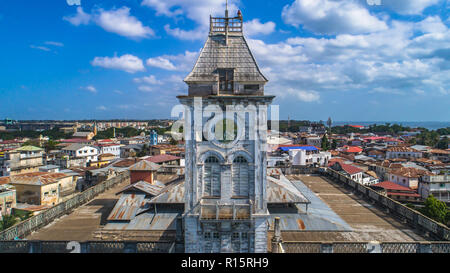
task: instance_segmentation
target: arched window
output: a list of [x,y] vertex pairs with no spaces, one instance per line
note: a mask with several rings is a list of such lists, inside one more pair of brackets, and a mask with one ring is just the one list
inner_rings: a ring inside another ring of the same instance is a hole
[[220,197],[220,190],[221,192],[220,183],[220,166],[219,161],[217,157],[211,156],[205,160],[204,171],[204,196],[209,197]]
[[248,162],[243,156],[239,156],[234,159],[232,169],[232,183],[233,181],[232,189],[233,191],[232,196],[237,197],[248,197],[249,193],[249,177]]

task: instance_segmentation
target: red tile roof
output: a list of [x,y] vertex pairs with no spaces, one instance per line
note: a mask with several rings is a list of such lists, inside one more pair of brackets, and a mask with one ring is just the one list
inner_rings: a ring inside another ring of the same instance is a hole
[[362,148],[355,146],[344,146],[344,148],[343,152],[352,153],[360,153],[364,150]]
[[358,173],[363,172],[363,170],[359,168],[352,165],[341,163],[339,163],[344,171],[350,174],[350,175]]
[[413,192],[414,190],[408,187],[403,186],[390,181],[385,181],[373,185],[371,186],[379,187],[383,188],[387,190],[408,191],[412,191]]
[[416,197],[420,197],[420,195],[416,193],[407,193],[391,192],[386,193],[389,195],[404,196]]
[[158,155],[150,157],[144,160],[149,161],[155,163],[162,163],[171,161],[178,160],[181,158],[176,156],[165,154],[161,155]]

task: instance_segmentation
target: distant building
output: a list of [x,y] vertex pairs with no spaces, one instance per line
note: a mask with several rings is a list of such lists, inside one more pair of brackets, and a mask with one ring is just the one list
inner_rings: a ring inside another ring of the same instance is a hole
[[150,142],[149,145],[157,145],[158,143],[158,135],[156,131],[154,130],[153,129],[150,133],[149,138],[150,138]]
[[17,202],[38,205],[52,206],[57,204],[61,201],[61,197],[72,193],[75,191],[76,183],[73,179],[73,176],[62,173],[56,173],[34,172],[35,173],[30,173],[12,176],[8,179],[10,179],[9,183],[15,187],[17,195]]
[[306,145],[316,146],[317,147],[321,147],[322,139],[320,137],[316,136],[311,136],[306,138]]
[[77,132],[73,134],[72,138],[78,139],[77,138],[81,139],[92,140],[94,138],[95,134],[94,132]]
[[43,154],[44,150],[40,148],[32,146],[24,146],[19,148],[5,151],[0,155],[0,176],[7,176],[20,174],[34,172],[39,170],[44,164]]
[[430,172],[414,168],[408,167],[403,167],[397,169],[391,170],[388,174],[389,180],[398,184],[415,190],[418,189],[419,185],[419,180],[421,176],[428,175],[433,175]]
[[153,183],[156,178],[155,176],[156,172],[161,166],[155,163],[149,161],[143,160],[142,160],[129,168],[130,174],[130,183],[132,184],[136,183],[140,181],[144,181],[150,184],[154,184]]
[[450,150],[433,149],[429,151],[428,152],[428,158],[432,160],[438,160],[444,163],[446,163],[450,162]]
[[347,164],[338,161],[334,163],[331,167],[333,170],[339,171],[348,176],[353,180],[361,184],[362,184],[363,180],[363,175],[364,171],[361,169],[352,165]]
[[138,153],[144,149],[144,144],[128,144],[130,145],[121,146],[120,149],[120,157],[123,158],[135,157],[137,154]]
[[405,158],[409,159],[412,158],[421,158],[423,155],[423,153],[419,151],[409,147],[398,146],[396,147],[392,147],[387,149],[386,152],[386,159]]
[[294,147],[279,147],[283,151],[289,151],[289,158],[293,166],[327,166],[329,161],[331,157],[331,153],[327,152],[321,151],[314,146],[308,146],[298,147],[292,146]]
[[424,199],[428,198],[429,195],[432,195],[439,200],[450,204],[450,174],[444,174],[442,175],[424,175],[421,180],[419,184],[418,192],[422,197]]
[[388,197],[401,202],[417,202],[421,201],[421,197],[416,191],[412,189],[398,184],[393,182],[387,181],[383,182],[382,182],[372,185],[371,188],[379,192],[380,192]]
[[114,155],[115,158],[120,158],[121,156],[121,149],[120,151],[121,146],[118,144],[109,143],[107,144],[97,144],[96,147],[98,148],[99,152],[99,154],[110,154]]
[[73,144],[66,147],[61,150],[64,154],[72,158],[78,158],[85,159],[87,163],[94,161],[94,162],[98,160],[98,149],[94,147],[89,145],[79,144]]
[[5,183],[9,183],[9,179],[5,177],[0,177],[0,221],[2,218],[2,216],[7,216],[11,215],[12,211],[16,206],[16,191],[14,187],[10,185],[9,185]]

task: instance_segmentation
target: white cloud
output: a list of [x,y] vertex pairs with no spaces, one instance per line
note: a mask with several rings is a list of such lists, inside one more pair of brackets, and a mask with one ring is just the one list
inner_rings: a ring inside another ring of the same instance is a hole
[[86,25],[90,23],[94,23],[109,32],[115,33],[119,35],[133,39],[148,38],[155,35],[154,31],[149,27],[144,25],[135,17],[130,14],[130,8],[126,7],[120,7],[122,8],[108,10],[100,9],[93,10],[91,14],[85,13],[81,7],[78,7],[76,15],[65,17],[63,19],[76,26],[82,25]]
[[63,43],[59,42],[50,41],[46,41],[45,44],[59,47],[63,47],[64,45]]
[[126,54],[118,58],[117,56],[111,58],[109,57],[97,57],[90,63],[94,66],[99,66],[104,68],[121,70],[125,71],[129,73],[134,73],[146,70],[141,59],[135,56],[128,54]]
[[297,97],[300,100],[306,102],[314,102],[319,100],[320,99],[320,95],[319,93],[315,91],[310,91],[298,90],[291,88],[289,88],[286,90],[289,95],[293,95]]
[[30,45],[30,48],[37,49],[44,51],[52,51],[48,48],[43,46],[40,46]]
[[[169,24],[164,28],[168,34],[183,40],[200,40],[205,38],[209,31],[209,15],[218,16],[224,16],[225,6],[225,1],[221,0],[195,0],[191,1],[183,0],[143,0],[141,4],[147,6],[156,10],[156,14],[160,16],[165,16],[176,19],[185,17],[197,23],[198,27],[191,30],[184,30],[176,27],[172,28]],[[236,4],[239,0],[229,0],[229,7],[230,15],[236,14],[238,9]]]
[[108,109],[104,106],[103,105],[96,107],[97,110],[104,111]]
[[199,54],[199,52],[184,51],[186,52],[184,54],[174,55],[164,55],[152,58],[147,59],[147,65],[150,66],[160,68],[165,70],[174,71],[189,71],[192,69],[195,62]]
[[121,9],[106,11],[100,8],[98,16],[96,16],[96,23],[100,26],[107,31],[115,33],[125,37],[134,38],[146,38],[154,36],[154,31],[150,28],[142,24],[137,18],[130,15],[130,8],[126,7],[119,8]]
[[375,16],[370,14],[367,9],[358,3],[352,0],[346,1],[322,0],[295,0],[291,5],[287,5],[283,8],[282,17],[285,23],[296,26],[302,26],[306,29],[319,34],[339,34],[346,33],[353,34],[366,33],[388,29],[386,23]]
[[182,40],[192,40],[190,41],[197,40],[205,40],[209,32],[210,31],[203,27],[199,27],[193,30],[183,30],[179,28],[171,28],[170,25],[165,25],[164,28],[168,34]]
[[97,93],[97,90],[94,86],[90,85],[89,86],[83,87],[80,88],[83,89],[92,93]]
[[159,80],[158,81],[154,75],[150,75],[146,77],[136,78],[133,81],[137,83],[143,83],[153,85],[161,85],[163,82]]
[[76,14],[71,16],[67,16],[63,17],[63,19],[69,22],[73,25],[77,26],[82,25],[86,25],[90,23],[91,19],[91,15],[87,13],[84,12],[82,7],[77,7],[77,12]]
[[387,93],[395,95],[403,95],[407,94],[416,95],[421,94],[441,96],[450,90],[450,31],[448,27],[444,25],[439,17],[428,17],[419,22],[391,21],[389,29],[366,34],[341,34],[331,38],[316,38],[294,37],[275,43],[266,43],[260,40],[248,39],[249,45],[264,74],[270,80],[265,90],[284,99],[288,96],[303,101],[319,101],[323,92],[338,92],[336,91]]
[[276,24],[275,23],[270,21],[265,23],[261,23],[259,19],[254,19],[252,20],[244,23],[244,33],[248,36],[252,36],[260,34],[266,35],[271,33],[275,31]]
[[391,9],[396,12],[400,14],[412,15],[413,14],[421,14],[426,8],[436,4],[439,3],[439,0],[382,0],[382,5]]
[[157,67],[166,70],[176,70],[176,68],[167,58],[161,57],[157,57],[155,58],[151,58],[147,59],[147,65],[150,66]]
[[139,86],[138,89],[139,91],[146,92],[151,92],[155,90],[151,87],[149,86],[148,86]]

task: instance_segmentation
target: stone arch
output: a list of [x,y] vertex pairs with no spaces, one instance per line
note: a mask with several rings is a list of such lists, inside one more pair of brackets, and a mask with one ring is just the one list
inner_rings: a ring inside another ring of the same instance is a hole
[[200,155],[199,159],[199,163],[204,163],[206,159],[210,157],[210,156],[214,156],[214,157],[218,158],[220,164],[225,163],[226,160],[225,159],[219,152],[212,150],[210,150]]
[[229,163],[233,163],[236,157],[240,156],[244,157],[247,161],[249,163],[254,163],[254,161],[252,157],[248,152],[243,150],[239,150],[239,151],[232,152],[232,153],[228,155],[228,161]]

